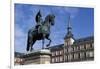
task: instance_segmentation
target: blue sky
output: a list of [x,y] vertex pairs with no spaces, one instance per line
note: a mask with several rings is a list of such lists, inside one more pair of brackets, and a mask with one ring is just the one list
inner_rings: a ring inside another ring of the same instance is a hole
[[[28,30],[36,25],[35,18],[36,13],[40,10],[41,10],[41,13],[43,17],[43,20],[48,14],[53,13],[55,16],[55,25],[51,27],[51,33],[50,37],[52,41],[51,46],[54,46],[55,45],[64,43],[64,36],[66,35],[67,31],[68,16],[70,13],[71,17],[71,20],[72,32],[74,35],[75,39],[76,39],[84,37],[90,36],[94,34],[94,9],[92,8],[88,8],[72,7],[59,6],[55,6],[39,5],[23,4],[15,4],[14,8],[15,20],[15,37],[14,35],[15,41],[15,51],[20,52],[26,52],[27,38],[27,34]],[[37,49],[41,49],[42,43],[42,41],[40,40],[35,43],[33,47],[37,50]],[[46,39],[45,41],[45,45],[46,45],[48,41]]]

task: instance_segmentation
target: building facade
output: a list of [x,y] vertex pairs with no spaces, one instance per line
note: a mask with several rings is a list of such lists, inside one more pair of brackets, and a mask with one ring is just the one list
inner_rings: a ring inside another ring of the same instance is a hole
[[85,61],[94,60],[94,36],[90,36],[78,39],[76,39],[73,37],[71,24],[70,17],[69,15],[69,20],[67,29],[67,33],[64,39],[64,44],[62,44],[50,47],[49,49],[50,49],[52,53],[51,58],[51,63],[57,63],[68,62],[81,61]]
[[75,40],[75,42],[71,45],[67,45],[68,41],[66,44],[66,42],[63,44],[51,47],[50,48],[52,54],[51,57],[51,63],[57,63],[68,62],[83,61],[87,61],[94,60],[94,40],[93,36],[88,37]]

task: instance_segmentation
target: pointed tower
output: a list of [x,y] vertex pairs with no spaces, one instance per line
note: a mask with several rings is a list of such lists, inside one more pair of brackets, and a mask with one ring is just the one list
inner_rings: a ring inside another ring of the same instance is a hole
[[74,40],[72,32],[71,22],[70,17],[70,15],[68,21],[67,33],[64,39],[65,43],[63,44],[66,46],[71,46],[73,44]]
[[64,38],[64,45],[63,50],[64,52],[63,57],[64,61],[63,59],[64,62],[69,61],[68,59],[68,55],[66,54],[68,50],[71,50],[71,45],[73,45],[74,41],[73,34],[72,33],[71,20],[69,15],[68,19],[67,32],[67,33]]

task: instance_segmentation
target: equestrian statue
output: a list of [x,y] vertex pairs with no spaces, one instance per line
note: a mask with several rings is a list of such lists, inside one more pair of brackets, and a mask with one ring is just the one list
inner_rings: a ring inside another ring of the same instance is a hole
[[37,13],[35,18],[36,22],[36,26],[30,29],[29,29],[28,33],[27,44],[26,50],[28,51],[32,51],[33,50],[33,46],[36,41],[38,40],[42,40],[42,50],[44,47],[44,41],[45,43],[44,39],[50,40],[49,41],[49,42],[46,46],[46,47],[50,46],[51,42],[51,39],[49,38],[50,34],[50,30],[51,26],[55,25],[54,24],[54,22],[55,16],[52,14],[48,14],[45,18],[43,22],[42,16],[40,11],[40,9],[38,13]]

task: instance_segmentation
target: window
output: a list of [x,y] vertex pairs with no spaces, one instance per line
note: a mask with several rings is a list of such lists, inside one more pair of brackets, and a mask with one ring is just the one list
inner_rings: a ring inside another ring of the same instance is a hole
[[72,51],[74,51],[74,47],[72,47]]
[[80,45],[80,50],[83,50],[84,49],[84,45]]
[[89,52],[89,57],[93,57],[94,56],[94,52],[92,51]]
[[63,61],[63,57],[61,55],[60,57],[60,61]]
[[54,58],[52,58],[52,62],[54,62]]
[[15,58],[14,62],[18,61],[17,60],[17,58]]
[[24,59],[20,59],[21,63],[23,60]]
[[76,47],[74,45],[74,51],[76,51]]
[[55,57],[55,61],[57,62],[57,57]]
[[78,48],[78,46],[74,46],[74,51],[78,51],[79,46]]
[[81,52],[80,54],[80,58],[84,58],[85,56],[84,52]]
[[89,51],[86,52],[86,57],[89,57]]
[[74,49],[71,47],[70,47],[68,48],[68,52],[70,52]]
[[59,51],[56,51],[56,55],[59,55]]
[[65,55],[68,51],[67,50],[67,47],[64,51]]
[[67,42],[65,42],[64,46],[67,46]]
[[56,62],[59,62],[59,57],[56,57]]
[[57,57],[57,62],[59,62],[59,57]]
[[92,49],[94,47],[94,43],[92,43]]
[[60,50],[60,55],[62,55],[62,50]]
[[68,38],[66,41],[65,39],[65,46],[68,46],[69,42]]
[[89,49],[90,48],[90,44],[86,44],[86,49]]
[[65,60],[67,61],[68,57],[67,59],[67,55],[66,54]]
[[19,57],[16,61],[19,63],[20,62],[20,58]]
[[94,56],[94,52],[92,51],[87,51],[86,53],[86,57],[93,57]]
[[70,38],[67,43],[68,43],[69,46],[70,44]]
[[69,61],[73,59],[73,55],[71,53],[70,55],[69,53],[68,58]]
[[55,56],[55,52],[52,52],[52,56]]
[[74,59],[78,59],[78,53],[75,53],[74,55]]

